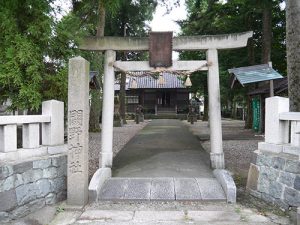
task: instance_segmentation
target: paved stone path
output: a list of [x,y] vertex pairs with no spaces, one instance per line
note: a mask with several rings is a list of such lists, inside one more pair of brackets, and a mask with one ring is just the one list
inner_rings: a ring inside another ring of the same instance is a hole
[[114,159],[113,166],[113,177],[146,177],[150,178],[157,177],[186,177],[213,178],[213,174],[210,165],[210,159],[208,154],[203,149],[199,141],[188,129],[188,127],[178,120],[162,119],[160,120],[153,120],[133,138],[129,141]]
[[202,200],[226,200],[224,192],[221,186],[213,175],[210,165],[209,155],[204,151],[197,139],[182,122],[177,120],[164,119],[162,120],[153,120],[130,141],[115,158],[113,164],[113,178],[107,180],[102,189],[100,195],[99,200],[110,200],[114,201],[123,200],[193,200],[197,201]]
[[[229,204],[222,202],[209,201],[201,202],[192,202],[180,201],[166,202],[162,201],[150,202],[129,202],[121,201],[117,203],[104,201],[87,205],[84,209],[68,208],[65,202],[55,206],[48,206],[22,219],[8,223],[2,225],[72,225],[133,225],[141,224],[146,225],[178,225],[187,224],[216,225],[285,225],[292,224],[287,217],[278,216],[272,213],[262,214],[255,209],[248,208],[238,204]],[[58,213],[57,209],[61,209]]]
[[284,218],[276,217],[276,216],[272,219],[262,215],[255,211],[250,209],[241,207],[238,205],[229,205],[225,203],[217,203],[208,202],[202,205],[194,204],[187,204],[183,202],[179,203],[154,203],[154,205],[139,203],[134,203],[128,204],[124,203],[113,204],[111,203],[97,205],[97,204],[87,206],[84,211],[71,211],[67,210],[57,215],[50,225],[65,225],[70,224],[77,225],[81,224],[92,225],[109,224],[120,225],[134,225],[138,224],[149,225],[154,225],[161,224],[165,225],[169,224],[176,225],[188,224],[215,225],[259,225],[290,224],[288,220]]
[[249,224],[253,225],[262,224],[271,224],[268,219],[262,216],[260,217],[255,214],[255,218],[250,219],[253,221],[243,221],[243,217],[236,212],[224,211],[123,211],[93,210],[84,212],[78,219],[76,224],[86,224],[90,225],[95,224],[139,224],[148,224],[146,225],[162,224],[166,225],[167,224],[177,225],[186,224],[197,224],[208,225],[212,224],[219,225],[232,225]]
[[195,201],[204,200],[212,200],[225,201],[226,199],[224,192],[221,186],[215,178],[112,178],[107,181],[101,191],[99,200],[106,200],[115,201],[122,200],[148,200],[154,201],[158,200],[160,201],[165,200],[169,201],[174,200],[191,200]]

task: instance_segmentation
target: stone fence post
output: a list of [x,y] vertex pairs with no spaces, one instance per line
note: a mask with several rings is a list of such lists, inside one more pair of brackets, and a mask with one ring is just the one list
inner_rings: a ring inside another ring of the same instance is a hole
[[283,121],[279,119],[279,114],[285,112],[289,112],[289,99],[287,98],[281,97],[275,96],[277,97],[271,97],[266,99],[265,121],[265,141],[266,143],[277,144],[284,144],[289,142],[289,125],[288,121]]
[[51,117],[51,122],[49,123],[43,123],[42,126],[42,144],[45,145],[51,146],[64,144],[64,103],[60,101],[54,100],[50,100],[48,101],[44,101],[42,104],[42,113],[43,115],[47,115]]

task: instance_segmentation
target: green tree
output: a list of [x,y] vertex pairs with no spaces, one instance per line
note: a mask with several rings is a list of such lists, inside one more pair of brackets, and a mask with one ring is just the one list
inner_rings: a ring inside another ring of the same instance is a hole
[[[120,0],[97,0],[96,2],[93,0],[82,1],[76,0],[72,0],[73,9],[73,13],[80,19],[80,23],[86,28],[87,34],[99,37],[105,36],[104,35],[106,20],[107,15],[113,15],[119,10]],[[100,88],[99,90],[95,89],[90,91],[91,99],[90,117],[89,124],[89,130],[92,132],[100,132],[100,123],[99,123],[101,108],[101,103],[102,91]],[[91,62],[91,70],[94,70],[98,72],[97,80],[101,83],[103,74],[103,64],[104,58],[101,52],[89,52],[84,54],[86,59]]]
[[[150,28],[147,28],[146,21],[150,21],[152,19],[152,15],[157,5],[156,1],[150,0],[141,0],[138,2],[123,1],[120,5],[120,10],[112,17],[108,19],[109,22],[106,27],[108,27],[107,32],[108,36],[146,36]],[[125,106],[126,92],[125,90],[126,86],[126,74],[121,72],[120,77],[120,91],[119,95],[120,99],[120,115],[122,120],[125,125],[126,123],[126,110]],[[117,55],[118,59],[126,61],[127,60],[137,60],[143,58],[144,53],[135,53],[131,52],[127,53],[126,52],[122,52]]]
[[9,1],[0,1],[0,32],[1,30],[0,40],[0,102],[9,99],[12,101],[11,110],[22,109],[38,110],[41,104],[42,98],[42,85],[44,76],[47,74],[46,66],[47,58],[49,51],[51,39],[51,28],[53,24],[53,19],[51,15],[52,9],[48,0],[39,0],[41,1],[29,0],[24,1],[18,0],[13,0]]
[[[284,55],[285,41],[285,35],[283,23],[285,23],[284,12],[279,5],[280,1],[272,1],[266,0],[262,1],[244,0],[231,0],[224,3],[213,0],[187,0],[188,18],[186,21],[180,21],[181,26],[183,31],[183,35],[211,35],[218,34],[242,32],[250,30],[254,31],[253,39],[249,39],[248,48],[233,50],[219,51],[220,78],[221,86],[221,92],[222,108],[227,108],[229,103],[233,103],[237,100],[241,101],[240,104],[244,103],[246,98],[247,88],[238,87],[230,91],[228,68],[240,67],[257,64],[261,62],[263,57],[270,61],[269,54],[273,63],[274,67],[285,75],[285,62],[284,57],[277,57]],[[273,33],[273,38],[272,43],[270,36],[270,23]],[[194,84],[200,85],[200,89],[203,89],[203,84]],[[267,18],[263,19],[264,11]],[[273,51],[270,53],[270,45]],[[263,27],[263,21],[266,21]],[[267,13],[271,12],[271,16]],[[244,99],[239,96],[244,96]],[[248,109],[251,109],[250,104]]]
[[[79,17],[89,34],[100,37],[105,35],[108,36],[124,36],[124,30],[126,30],[126,36],[138,36],[145,35],[146,31],[145,21],[152,19],[152,14],[156,6],[156,1],[150,0],[128,1],[117,1],[113,0],[109,1],[102,1],[104,0],[97,1],[98,9],[95,11],[94,1],[90,0],[86,1],[81,1],[73,0],[73,12]],[[92,102],[90,113],[90,131],[99,131],[99,115],[101,108],[101,104],[100,100],[101,96],[101,90],[91,90]],[[103,69],[103,57],[101,53],[94,52],[92,58],[86,57],[91,63],[91,69],[99,71],[99,75],[98,80],[102,81]],[[117,56],[118,59],[129,59],[138,58],[141,54],[133,53],[119,53]],[[125,96],[120,100],[124,103]],[[87,56],[91,56],[88,52]]]

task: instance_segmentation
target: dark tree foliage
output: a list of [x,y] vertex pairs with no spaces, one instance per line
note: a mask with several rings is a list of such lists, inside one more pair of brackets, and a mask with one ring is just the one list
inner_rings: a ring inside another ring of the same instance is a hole
[[[234,101],[239,101],[239,104],[245,104],[246,100],[246,95],[248,87],[244,88],[238,86],[231,90],[230,87],[230,76],[227,71],[230,68],[259,64],[263,61],[261,57],[269,53],[268,51],[263,51],[263,29],[263,14],[267,6],[271,13],[271,33],[272,40],[266,39],[272,43],[266,43],[271,45],[272,52],[270,54],[273,67],[285,76],[286,72],[285,41],[285,12],[280,7],[281,1],[274,1],[266,0],[262,1],[254,0],[230,0],[223,4],[215,0],[187,0],[188,20],[179,22],[182,28],[182,35],[210,35],[232,33],[243,32],[252,30],[254,33],[253,38],[249,40],[247,48],[232,50],[219,51],[220,80],[221,84],[221,100],[223,110],[227,109]],[[206,76],[202,74],[202,78],[195,78],[199,75],[192,76],[193,88],[194,91],[199,91],[203,93],[206,80]],[[187,59],[203,59],[204,53],[190,54],[183,52],[180,57]]]

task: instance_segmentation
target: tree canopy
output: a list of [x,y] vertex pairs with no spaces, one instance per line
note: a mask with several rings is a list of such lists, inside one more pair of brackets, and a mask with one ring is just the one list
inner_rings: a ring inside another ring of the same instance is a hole
[[[77,48],[80,38],[87,35],[97,35],[99,28],[99,19],[101,15],[99,9],[101,5],[105,7],[105,35],[118,36],[146,36],[149,29],[146,22],[151,20],[155,9],[158,4],[164,5],[168,10],[177,5],[180,1],[156,0],[134,0],[130,1],[112,0],[107,1],[101,0],[71,0],[72,8],[70,12],[58,20],[53,6],[54,0],[42,0],[38,1],[30,0],[0,1],[0,102],[10,98],[12,104],[10,109],[28,109],[35,110],[39,109],[42,100],[54,98],[60,100],[66,101],[67,95],[67,64],[69,58],[79,54],[86,58],[91,64],[91,69],[99,71],[100,76],[103,70],[102,65],[103,58],[96,52],[82,52]],[[220,66],[222,101],[225,104],[238,96],[243,96],[247,89],[237,89],[233,92],[229,90],[229,75],[226,69],[257,64],[265,61],[263,57],[269,54],[274,68],[284,75],[286,74],[286,63],[285,12],[279,5],[284,0],[230,0],[225,3],[215,0],[186,0],[188,16],[187,20],[179,22],[182,29],[182,35],[194,35],[217,34],[241,32],[250,30],[254,31],[253,39],[249,41],[247,48],[236,50],[220,51],[219,56]],[[193,83],[192,92],[206,93],[206,74],[191,77]],[[180,59],[205,59],[205,52],[181,52]],[[134,53],[121,53],[116,57],[120,58],[135,59],[144,57],[143,55]],[[262,24],[271,24],[271,35],[264,36],[270,29]],[[271,51],[266,43],[271,44]],[[265,18],[270,18],[270,22]]]
[[101,76],[103,68],[102,65],[103,58],[95,52],[81,52],[78,48],[79,40],[84,36],[97,34],[100,15],[98,8],[103,3],[105,7],[106,22],[105,35],[123,35],[126,26],[126,35],[142,36],[147,33],[146,21],[151,20],[158,1],[152,0],[121,1],[111,0],[107,1],[101,0],[90,0],[84,1],[72,0],[72,10],[60,19],[56,19],[57,12],[54,6],[54,0],[28,0],[22,1],[18,0],[0,1],[0,102],[10,99],[12,104],[10,109],[14,110],[19,109],[23,109],[38,110],[42,101],[53,98],[67,102],[67,69],[68,59],[78,54],[80,54],[88,60],[91,64],[91,70],[97,70]]
[[[231,0],[224,3],[214,0],[186,0],[187,5],[188,17],[186,21],[179,21],[182,31],[182,35],[208,35],[243,32],[251,30],[255,31],[253,37],[248,43],[248,47],[243,49],[233,50],[219,51],[219,57],[221,89],[221,93],[223,106],[227,104],[228,101],[232,101],[235,96],[245,96],[246,89],[237,88],[234,90],[230,90],[228,68],[247,66],[257,64],[261,64],[263,57],[264,41],[263,34],[264,12],[266,8],[270,10],[271,33],[272,40],[267,40],[272,47],[270,54],[273,67],[281,73],[285,75],[286,71],[285,42],[285,12],[280,6],[281,1],[263,0],[265,1],[241,0]],[[204,74],[202,77],[192,76],[193,87],[193,91],[204,91],[204,87],[206,82],[206,78]],[[193,58],[204,59],[205,53],[201,52],[191,53],[183,52],[180,57],[186,59]]]

